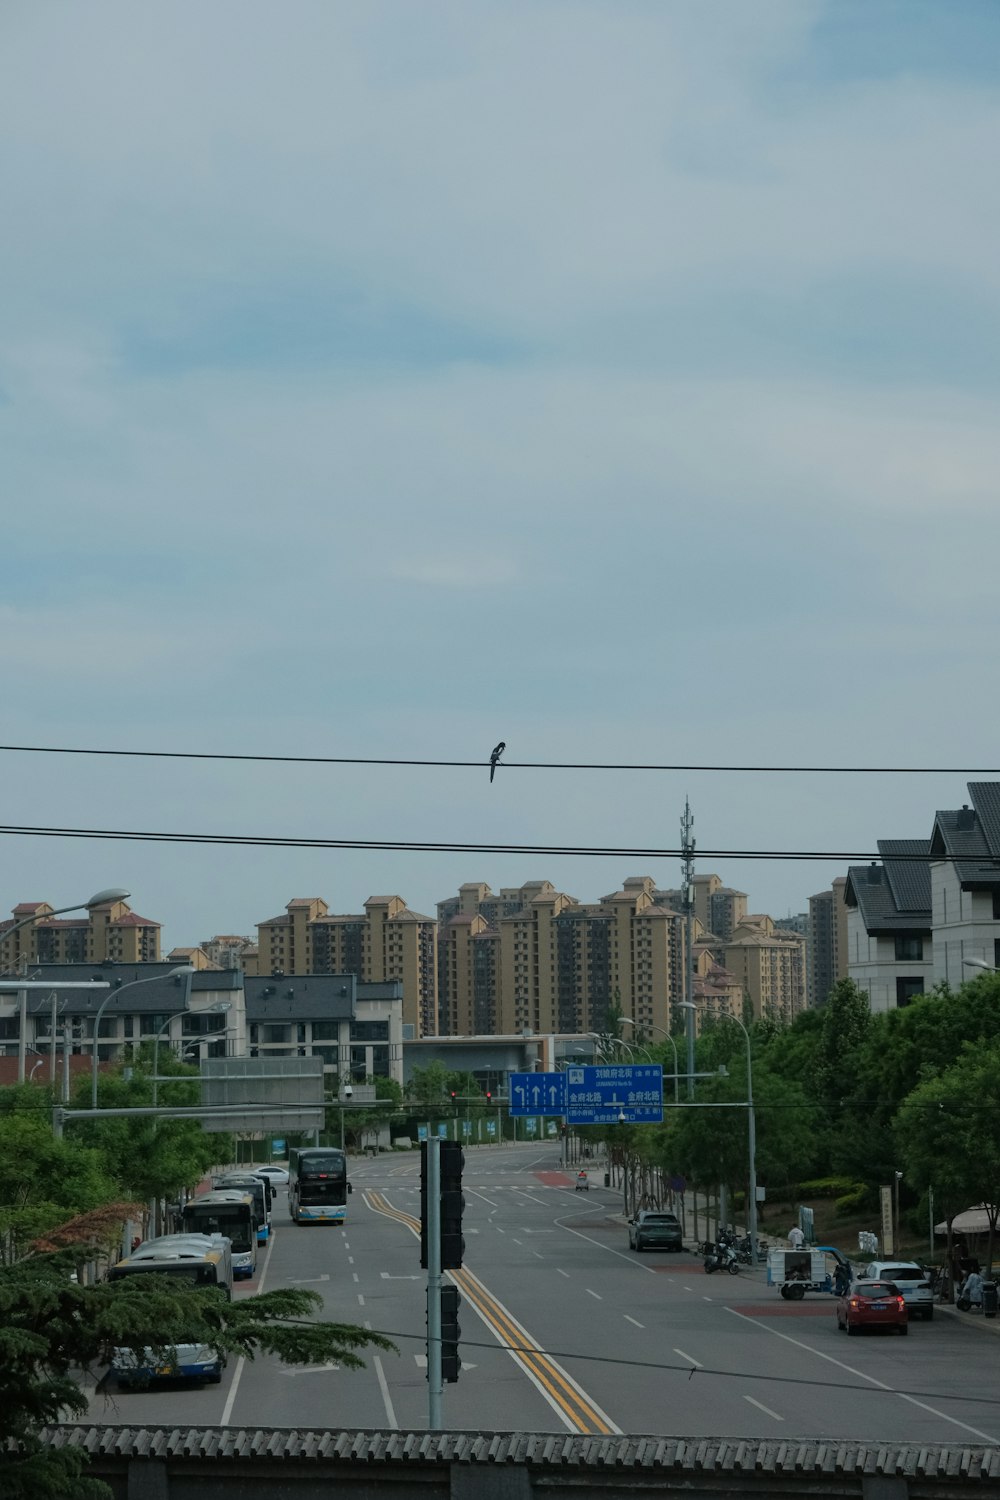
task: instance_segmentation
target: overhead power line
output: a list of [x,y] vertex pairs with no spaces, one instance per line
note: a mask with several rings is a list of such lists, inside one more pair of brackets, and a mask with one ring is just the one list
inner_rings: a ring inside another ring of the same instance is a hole
[[[636,859],[678,859],[684,851],[678,848],[621,846],[564,846],[552,844],[351,839],[171,832],[143,830],[0,825],[0,835],[246,847],[357,850],[435,853],[468,853]],[[842,863],[878,861],[883,858],[878,851],[806,850],[749,850],[700,848],[700,859],[827,861]],[[893,861],[927,862],[933,857],[927,854],[892,854]],[[934,855],[934,862],[947,862],[952,856]]]
[[[32,754],[263,763],[490,769],[491,758],[471,760],[372,757],[340,757],[221,752],[180,751],[37,745],[0,745],[0,752]],[[896,775],[952,775],[964,777],[1000,775],[1000,768],[901,766],[749,765],[670,763],[522,762],[503,760],[504,770],[566,770],[695,773]]]

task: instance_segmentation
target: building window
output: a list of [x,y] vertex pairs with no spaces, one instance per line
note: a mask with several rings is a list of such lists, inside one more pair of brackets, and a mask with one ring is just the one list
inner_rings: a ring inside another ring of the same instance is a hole
[[896,935],[895,940],[895,960],[900,961],[923,961],[923,938],[918,936]]
[[350,1025],[350,1037],[352,1041],[360,1042],[365,1041],[387,1041],[389,1037],[389,1021],[359,1021],[355,1020]]
[[265,1025],[260,1028],[262,1033],[260,1040],[264,1043],[277,1044],[290,1042],[290,1025],[276,1025]]
[[913,997],[924,994],[924,981],[922,976],[914,978],[896,978],[896,1005],[901,1008],[909,1005]]

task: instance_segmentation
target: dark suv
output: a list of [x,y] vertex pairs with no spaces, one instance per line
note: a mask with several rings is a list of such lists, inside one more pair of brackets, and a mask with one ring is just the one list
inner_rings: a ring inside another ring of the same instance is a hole
[[640,1252],[646,1249],[666,1249],[679,1252],[682,1248],[682,1228],[680,1222],[674,1214],[655,1210],[639,1210],[629,1222],[629,1246]]

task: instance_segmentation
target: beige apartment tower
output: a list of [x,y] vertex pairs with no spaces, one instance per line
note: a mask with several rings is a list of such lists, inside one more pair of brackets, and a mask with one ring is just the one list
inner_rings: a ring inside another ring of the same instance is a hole
[[654,882],[649,876],[626,879],[622,889],[586,906],[542,879],[494,894],[482,881],[463,884],[457,896],[437,904],[440,922],[439,1006],[442,1028],[453,1034],[601,1031],[615,1006],[649,1036],[669,1028],[671,1007],[680,997],[684,929],[678,914],[656,901]]
[[[87,915],[76,917],[52,917],[53,908],[47,902],[22,902],[13,909],[12,920],[0,924],[0,970],[13,974],[21,963],[130,963],[157,962],[160,958],[160,924],[138,915],[123,900],[88,909]],[[26,919],[30,919],[16,932],[11,930]]]
[[721,956],[722,966],[738,981],[745,996],[749,1001],[754,1019],[767,1018],[789,1022],[806,1006],[806,941],[804,935],[779,929],[768,915],[752,915],[745,918],[735,931],[730,941],[723,946]]
[[246,954],[246,972],[251,975],[353,973],[363,982],[401,980],[403,988],[403,1023],[414,1026],[414,1036],[434,1034],[437,1030],[437,949],[435,920],[412,912],[400,896],[370,896],[362,914],[332,915],[322,897],[292,899],[283,914],[258,924],[257,956]]

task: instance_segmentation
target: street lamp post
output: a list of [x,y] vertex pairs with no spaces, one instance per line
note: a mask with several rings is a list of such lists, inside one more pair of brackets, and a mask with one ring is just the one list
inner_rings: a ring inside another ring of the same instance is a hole
[[[752,1085],[752,1068],[751,1045],[749,1032],[743,1021],[735,1016],[731,1016],[744,1034],[746,1045],[747,1083],[749,1181],[748,1227],[750,1236],[751,1265],[757,1265],[757,1219],[755,1141],[755,1115]],[[679,1007],[696,1012],[697,1006],[692,1002],[682,1001]]]
[[[87,910],[114,902],[126,900],[130,894],[127,890],[117,888],[111,888],[99,892],[84,903],[79,903],[46,913],[44,920],[71,912]],[[19,1038],[18,1061],[18,1083],[24,1083],[26,1052],[27,1006],[27,989],[23,988],[19,990]],[[5,940],[20,930],[40,920],[35,913],[15,923],[0,935],[0,940]]]
[[675,1064],[674,1079],[674,1103],[678,1104],[679,1062],[678,1048],[671,1033],[664,1028],[654,1025],[639,1028],[632,1018],[622,1016],[621,1022],[643,1030],[648,1030],[662,1034],[670,1044],[673,1050]]
[[[158,1050],[161,1037],[169,1028],[177,1014],[183,1015],[188,1012],[190,999],[190,980],[189,982],[182,1011],[172,1013],[154,1034],[153,1047],[152,1080],[152,1102],[154,1109],[158,1101]],[[230,1002],[218,1002],[206,1008],[205,1013],[213,1013],[217,1014],[227,1012],[231,1007]],[[197,1040],[215,1040],[219,1036],[228,1034],[233,1028],[228,1028],[224,1031],[200,1038]],[[194,973],[193,967],[189,970],[185,968],[179,972]],[[183,1034],[178,1040],[185,1041]]]
[[[196,972],[193,965],[181,965],[171,970],[165,975],[154,975],[135,980],[110,991],[102,1001],[98,1009],[94,1024],[92,1049],[91,1107],[96,1110],[97,1106],[99,1047],[99,1029],[104,1010],[110,1002],[131,988],[165,978],[188,976],[183,1009],[188,1009],[191,990],[191,976]],[[154,1053],[154,1073],[155,1071],[155,1051]]]

